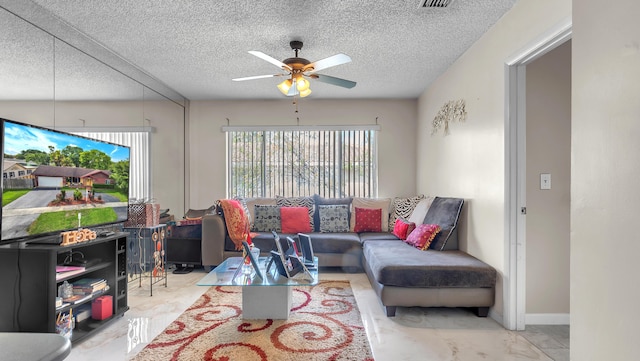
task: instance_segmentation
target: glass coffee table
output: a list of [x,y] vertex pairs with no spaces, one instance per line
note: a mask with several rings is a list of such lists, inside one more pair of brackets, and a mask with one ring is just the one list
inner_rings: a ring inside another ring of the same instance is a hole
[[224,261],[199,281],[196,285],[203,286],[242,286],[242,310],[244,319],[287,319],[292,305],[292,286],[312,286],[318,284],[318,276],[317,257],[313,260],[316,266],[309,269],[309,273],[301,272],[290,278],[280,275],[273,264],[268,273],[266,269],[267,257],[260,257],[257,262],[262,275],[261,279],[253,269],[248,275],[238,268],[243,266],[243,257],[231,257]]

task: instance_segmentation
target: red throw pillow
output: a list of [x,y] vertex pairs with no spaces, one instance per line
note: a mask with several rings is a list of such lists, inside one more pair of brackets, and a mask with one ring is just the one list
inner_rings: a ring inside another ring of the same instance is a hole
[[309,209],[306,207],[280,207],[281,225],[281,229],[282,233],[288,233],[292,234],[299,233],[307,233],[311,232]]
[[409,234],[405,242],[419,249],[424,250],[428,249],[431,243],[435,237],[441,229],[440,225],[434,224],[420,224]]
[[355,207],[355,221],[354,232],[358,233],[363,232],[381,232],[381,225],[382,209],[373,209],[361,208]]
[[395,225],[392,233],[397,237],[401,239],[402,240],[406,240],[409,234],[414,230],[416,226],[414,222],[409,222],[401,218],[397,218],[399,219],[396,219]]

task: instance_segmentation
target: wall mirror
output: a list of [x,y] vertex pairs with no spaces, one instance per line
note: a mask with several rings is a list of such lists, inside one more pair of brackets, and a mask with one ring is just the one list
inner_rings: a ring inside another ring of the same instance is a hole
[[[84,131],[79,128],[117,129],[121,131],[130,128],[149,132],[150,195],[164,209],[169,208],[174,215],[181,217],[184,213],[186,196],[183,191],[187,182],[185,150],[185,115],[183,101],[176,93],[124,61],[112,64],[114,56],[102,48],[96,49],[95,43],[78,34],[74,29],[59,30],[64,26],[53,16],[42,9],[16,2],[6,2],[0,8],[0,93],[0,117],[66,131]],[[172,101],[156,91],[168,93]]]
[[0,117],[43,125],[52,125],[54,109],[54,37],[46,33],[5,10],[0,7],[0,63]]
[[137,82],[60,40],[56,38],[55,45],[55,118],[56,124],[70,127],[143,126],[143,85]]
[[[170,149],[165,145],[174,143],[179,140],[180,144],[185,144],[185,123],[181,121],[184,117],[184,108],[151,89],[144,87],[144,117],[147,125],[154,129],[151,145],[152,162],[151,166],[153,179],[156,186],[161,189],[185,189],[185,174],[187,174],[185,166],[185,147],[178,149]],[[174,192],[166,192],[162,194],[153,194],[159,200],[162,207],[165,208],[164,204],[171,205],[170,212],[176,216],[180,217],[185,213],[184,204],[185,195]]]

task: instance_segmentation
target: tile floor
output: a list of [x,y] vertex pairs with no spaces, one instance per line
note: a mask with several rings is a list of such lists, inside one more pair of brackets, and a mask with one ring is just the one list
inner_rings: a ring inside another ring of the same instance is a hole
[[569,325],[527,325],[526,330],[519,333],[535,345],[555,361],[570,361],[569,354],[570,329]]
[[[528,326],[527,331],[515,332],[506,330],[491,318],[479,318],[469,311],[462,309],[426,308],[398,308],[396,318],[386,317],[364,273],[352,274],[321,272],[321,279],[332,279],[349,280],[354,291],[375,359],[379,361],[424,360],[457,360],[462,361],[485,360],[525,360],[560,361],[569,360],[569,326]],[[197,270],[191,273],[178,275],[169,273],[167,287],[157,284],[153,288],[153,296],[149,296],[149,285],[144,282],[141,288],[135,283],[130,283],[129,302],[130,309],[124,316],[82,342],[74,345],[68,361],[100,360],[127,360],[137,353],[176,318],[206,290],[195,283],[206,274],[204,270]]]

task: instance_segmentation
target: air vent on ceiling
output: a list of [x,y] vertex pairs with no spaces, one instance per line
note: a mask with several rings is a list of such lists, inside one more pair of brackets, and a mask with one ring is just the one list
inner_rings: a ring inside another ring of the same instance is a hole
[[455,1],[456,0],[420,0],[419,8],[445,8]]

